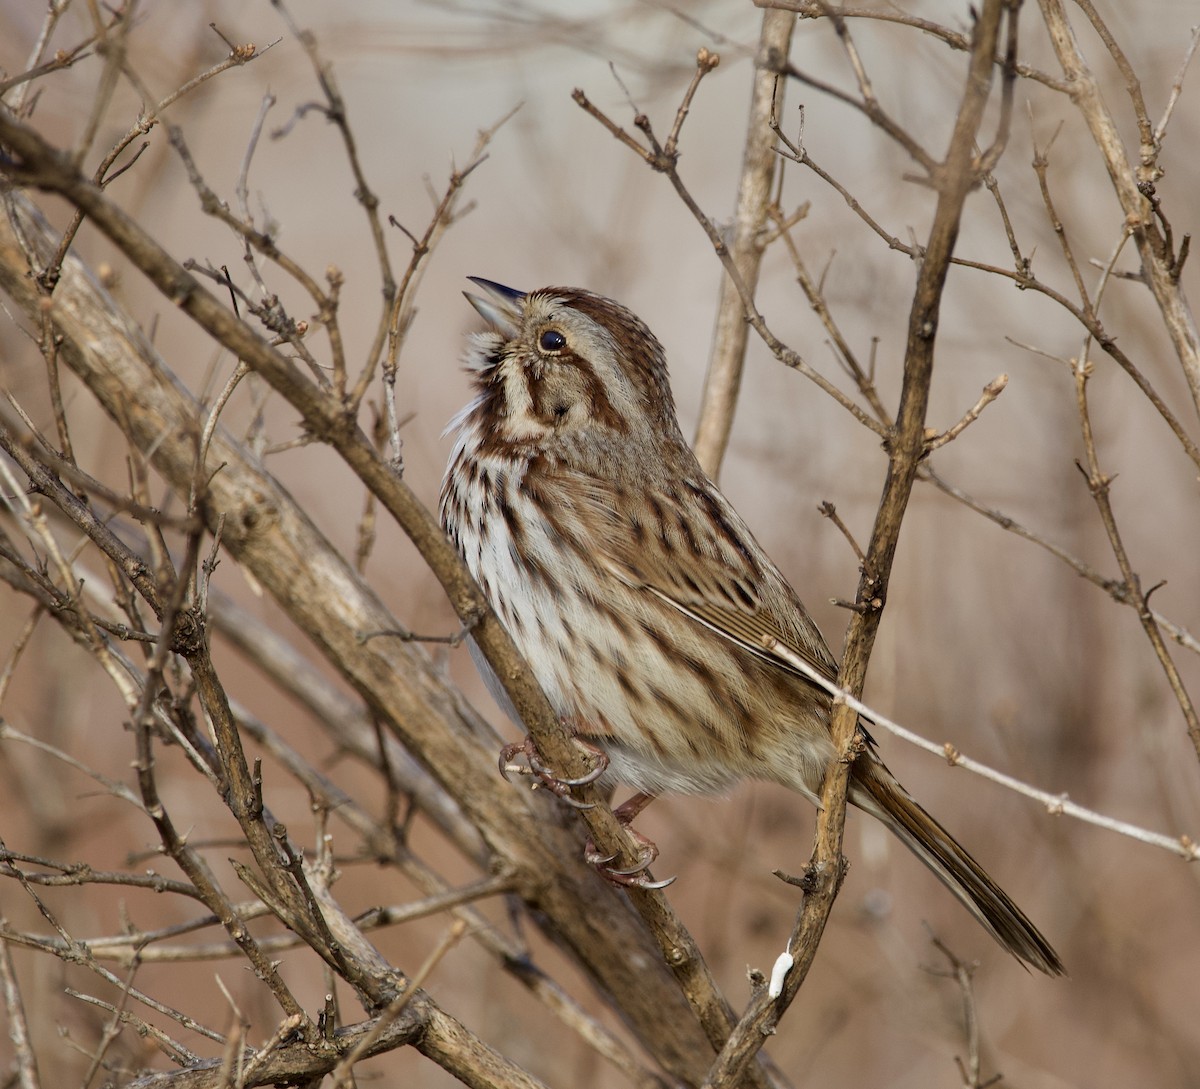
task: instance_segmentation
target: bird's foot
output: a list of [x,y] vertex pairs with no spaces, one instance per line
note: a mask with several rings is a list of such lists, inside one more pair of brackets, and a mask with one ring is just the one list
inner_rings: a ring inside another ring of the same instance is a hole
[[639,857],[635,865],[626,869],[618,869],[609,865],[617,856],[600,854],[590,837],[585,846],[583,858],[611,883],[624,887],[636,887],[646,889],[662,889],[676,880],[674,876],[661,880],[652,880],[647,872],[650,865],[660,854],[656,844],[631,826],[631,821],[653,800],[654,795],[638,793],[614,811],[614,816],[634,841],[638,849]]
[[557,796],[576,808],[592,808],[592,804],[579,802],[570,797],[572,788],[587,785],[599,779],[608,767],[609,758],[602,749],[578,737],[574,738],[576,744],[585,749],[594,760],[594,766],[584,776],[573,778],[560,776],[543,761],[531,736],[527,735],[521,743],[505,745],[501,750],[499,760],[499,772],[507,780],[511,774],[537,776],[533,787],[544,786]]

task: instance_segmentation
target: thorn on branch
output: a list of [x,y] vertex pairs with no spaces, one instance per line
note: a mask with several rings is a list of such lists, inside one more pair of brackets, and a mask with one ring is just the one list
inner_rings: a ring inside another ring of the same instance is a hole
[[1142,600],[1143,606],[1148,609],[1151,595],[1161,588],[1167,585],[1167,579],[1162,579],[1149,588],[1143,595]]
[[1076,467],[1084,477],[1090,492],[1096,497],[1107,495],[1116,477],[1103,474],[1093,474],[1076,458],[1075,463]]
[[101,188],[106,188],[110,183],[118,178],[133,167],[150,145],[148,141],[144,141],[132,156],[130,160],[114,171],[104,177],[101,183]]
[[237,292],[233,282],[227,265],[221,264],[220,270],[223,280],[229,292],[231,305],[236,317],[240,319],[240,308],[238,303]]
[[778,869],[772,871],[773,875],[785,883],[801,889],[805,894],[810,894],[816,890],[816,878],[812,866],[805,869],[800,875],[793,875]]
[[394,215],[389,214],[388,219],[389,224],[403,232],[409,239],[412,242],[414,254],[418,254],[422,255],[426,252],[426,248],[418,238],[406,227],[396,219]]
[[1186,232],[1182,239],[1178,252],[1171,263],[1169,273],[1173,282],[1178,282],[1189,253],[1191,234]]

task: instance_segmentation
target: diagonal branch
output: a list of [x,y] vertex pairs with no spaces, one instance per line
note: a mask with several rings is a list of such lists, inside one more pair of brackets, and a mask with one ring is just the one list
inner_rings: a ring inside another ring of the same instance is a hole
[[[458,799],[497,861],[516,875],[520,894],[602,990],[613,998],[645,1047],[674,1078],[698,1080],[712,1052],[657,949],[626,901],[579,858],[579,837],[564,822],[562,808],[542,796],[513,790],[498,779],[488,729],[434,671],[422,651],[398,640],[360,641],[357,632],[397,628],[394,618],[260,463],[218,429],[212,441],[211,464],[223,466],[211,479],[202,512],[212,528],[223,517],[222,545],[286,611],[421,763]],[[481,597],[433,518],[389,468],[355,424],[246,325],[238,321],[126,216],[28,128],[0,116],[0,137],[45,184],[78,203],[165,294],[299,407],[312,433],[332,444],[411,535],[514,694],[528,725],[562,735],[560,751],[539,735],[538,747],[558,768],[587,759],[569,742],[493,617],[480,611]],[[52,306],[64,358],[168,480],[186,491],[195,475],[195,435],[200,408],[180,388],[146,340],[80,266],[69,258]],[[53,249],[49,230],[25,198],[15,193],[9,197],[10,215],[0,221],[0,285],[28,316],[41,313],[42,298],[26,270]],[[609,820],[615,847],[627,842],[606,805],[584,814],[602,851],[600,821]]]

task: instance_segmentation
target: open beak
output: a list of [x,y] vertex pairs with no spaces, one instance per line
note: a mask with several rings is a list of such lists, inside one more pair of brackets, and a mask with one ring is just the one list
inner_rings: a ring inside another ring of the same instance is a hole
[[521,319],[521,309],[520,304],[526,293],[513,289],[483,278],[472,276],[468,278],[484,292],[486,297],[464,292],[465,297],[481,316],[499,332],[506,337],[514,337],[519,330]]

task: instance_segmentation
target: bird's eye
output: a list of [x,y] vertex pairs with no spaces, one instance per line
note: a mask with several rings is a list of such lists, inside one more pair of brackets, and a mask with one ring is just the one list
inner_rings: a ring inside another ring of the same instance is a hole
[[542,333],[539,339],[539,345],[542,350],[548,352],[556,352],[562,350],[566,345],[566,338],[562,333],[554,329],[548,329]]

